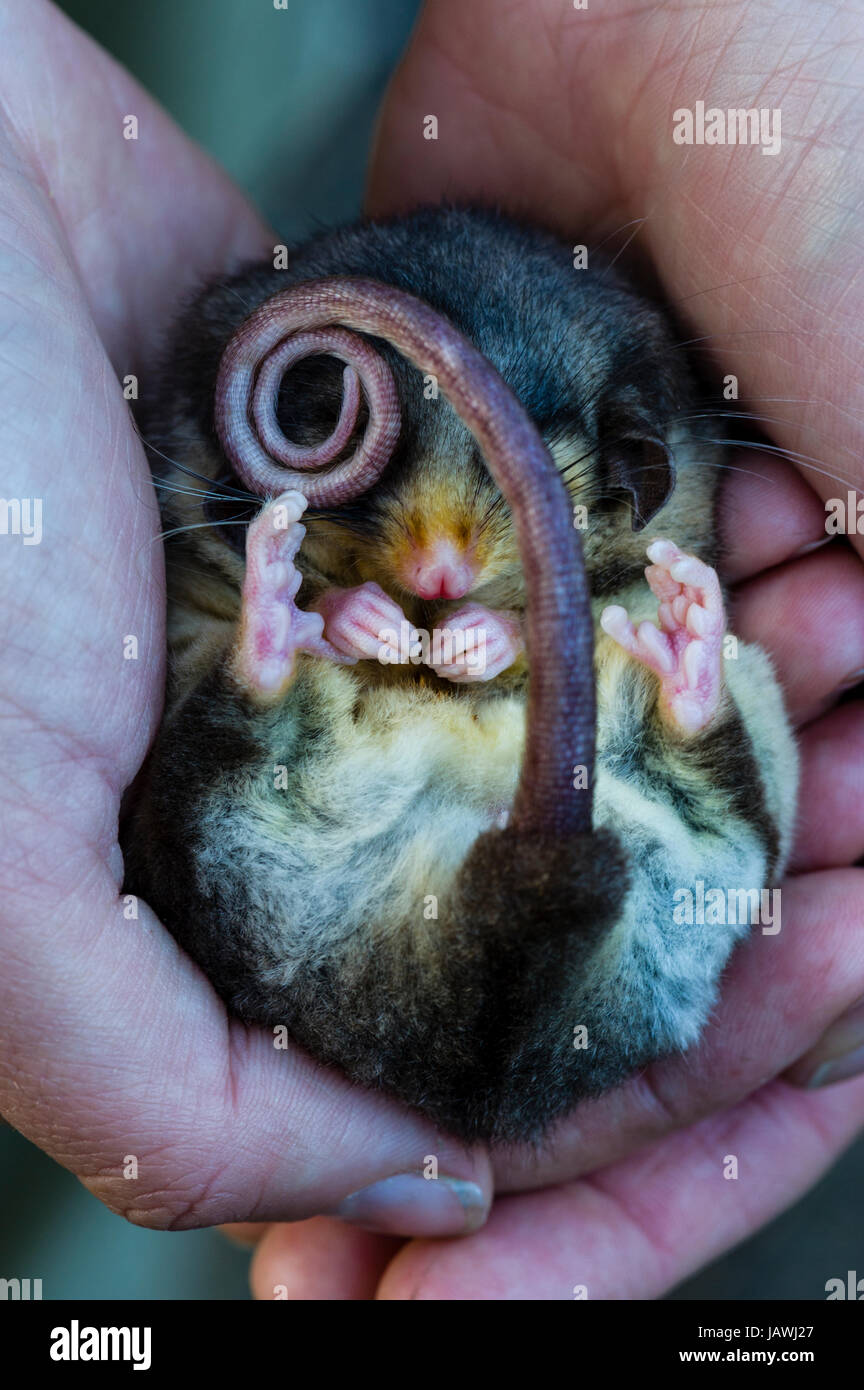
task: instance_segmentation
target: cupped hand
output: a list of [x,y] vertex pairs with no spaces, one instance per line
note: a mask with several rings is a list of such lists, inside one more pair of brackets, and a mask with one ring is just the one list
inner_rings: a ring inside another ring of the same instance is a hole
[[[404,1234],[456,1233],[482,1222],[489,1193],[488,1162],[385,1099],[359,1091],[299,1053],[278,1051],[271,1035],[230,1022],[211,988],[145,906],[122,899],[117,827],[121,796],[141,764],[159,717],[163,681],[164,595],[158,516],[146,462],[119,382],[135,375],[143,382],[178,302],[204,277],[272,249],[274,241],[238,192],[119,68],[43,0],[3,0],[0,6],[0,446],[4,499],[24,506],[19,534],[0,534],[3,577],[0,754],[0,1108],[6,1119],[80,1178],[108,1206],[142,1225],[173,1229],[230,1221],[288,1219],[335,1210]],[[440,1181],[423,1180],[424,1161],[435,1155]]]
[[[266,1035],[231,1025],[206,984],[145,909],[128,921],[118,894],[117,806],[159,719],[162,594],[155,503],[117,378],[146,370],[179,297],[203,275],[273,245],[242,199],[128,79],[46,3],[3,3],[3,335],[0,431],[6,496],[44,500],[41,544],[4,535],[0,556],[5,569],[3,947],[0,1101],[5,1117],[76,1173],[112,1207],[149,1226],[292,1219],[335,1209],[348,1193],[439,1157],[440,1171],[481,1188],[418,1183],[441,1207],[428,1211],[401,1180],[347,1208],[352,1216],[395,1231],[442,1234],[482,1215],[485,1165],[392,1104],[360,1094],[300,1056],[276,1053]],[[789,887],[780,936],[754,939],[736,957],[720,1011],[701,1048],[576,1114],[541,1160],[511,1152],[498,1160],[503,1192],[556,1184],[552,1191],[503,1197],[486,1231],[464,1242],[404,1246],[325,1219],[270,1229],[255,1264],[256,1290],[271,1297],[274,1283],[295,1291],[298,1253],[306,1296],[372,1297],[381,1271],[380,1297],[572,1297],[568,1278],[595,1297],[658,1291],[793,1198],[853,1133],[864,1111],[860,1083],[806,1095],[774,1077],[807,1050],[820,1067],[832,1051],[832,1025],[864,991],[864,965],[854,937],[862,906],[861,872],[834,868],[861,854],[862,713],[855,703],[834,708],[838,691],[860,668],[861,567],[840,547],[794,558],[824,537],[824,513],[815,493],[765,458],[751,459],[727,508],[731,572],[741,580],[736,627],[773,649],[802,731],[805,789],[796,867],[809,870]],[[756,151],[688,150],[651,149],[652,100],[684,84],[683,54],[722,81],[725,59],[741,55],[718,7],[683,13],[704,29],[704,43],[678,47],[660,31],[674,7],[601,16],[580,37],[553,44],[551,6],[524,8],[431,6],[385,112],[373,190],[401,188],[406,199],[522,194],[523,209],[568,231],[615,226],[652,208],[642,233],[673,295],[742,383],[784,448],[829,462],[813,478],[824,495],[853,478],[860,446],[853,350],[861,317],[842,228],[855,212],[855,176],[838,204],[830,152],[852,144],[849,71],[836,77],[836,112],[810,108],[784,68],[807,137],[793,146],[798,183]],[[435,99],[460,133],[413,189],[415,150],[398,148]],[[750,1186],[726,1180],[714,1205],[717,1152],[746,1151]],[[633,117],[635,159],[613,107],[638,90]],[[498,91],[508,50],[534,75]],[[595,75],[596,51],[612,53],[621,79],[604,87]],[[833,289],[828,332],[808,272]],[[591,1248],[598,1262],[573,1274],[569,1248]],[[783,8],[784,40],[809,47]],[[122,140],[124,116],[138,116],[139,140]],[[826,228],[813,189],[821,188],[834,221]],[[591,120],[590,159],[580,143],[581,118]],[[127,636],[138,637],[138,660],[122,658]],[[729,155],[761,161],[737,174]],[[750,35],[757,73],[766,50]],[[800,249],[802,206],[813,214]]]
[[[557,0],[429,0],[382,110],[370,176],[369,210],[382,214],[443,198],[492,202],[556,228],[573,244],[603,241],[639,272],[649,257],[694,346],[709,352],[717,372],[738,377],[741,403],[798,468],[761,449],[737,457],[722,500],[727,577],[736,582],[733,628],[771,651],[800,735],[802,782],[793,874],[783,888],[781,933],[755,936],[733,956],[716,1013],[697,1049],[657,1065],[562,1123],[540,1155],[511,1149],[495,1157],[498,1200],[486,1228],[464,1241],[412,1241],[400,1250],[326,1219],[266,1230],[253,1263],[253,1289],[266,1298],[277,1284],[293,1298],[561,1299],[584,1287],[592,1298],[654,1297],[789,1204],[829,1165],[864,1122],[864,1080],[829,1085],[864,1069],[864,870],[848,867],[864,855],[864,703],[839,697],[864,680],[864,533],[827,545],[824,500],[864,486],[864,381],[860,369],[864,299],[858,230],[864,199],[864,29],[853,7],[780,0],[759,5],[611,0],[579,11]],[[707,106],[782,109],[782,147],[775,157],[751,147],[679,146],[672,141],[673,112],[703,99]],[[423,138],[428,115],[438,116],[438,140]]]

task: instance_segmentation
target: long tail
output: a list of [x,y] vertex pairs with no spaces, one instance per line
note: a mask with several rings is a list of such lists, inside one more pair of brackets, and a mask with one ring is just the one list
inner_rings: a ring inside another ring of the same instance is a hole
[[[573,1052],[579,993],[567,983],[590,978],[590,956],[614,922],[628,884],[625,858],[613,835],[592,832],[595,714],[592,620],[583,554],[563,483],[534,424],[497,371],[445,318],[411,295],[369,280],[342,278],[303,283],[271,297],[245,321],[224,354],[217,387],[216,425],[225,451],[246,485],[263,496],[296,485],[318,504],[337,505],[371,486],[384,468],[398,433],[398,404],[382,358],[362,334],[387,341],[424,373],[430,374],[474,437],[513,514],[526,584],[526,638],[530,675],[525,754],[509,825],[483,835],[472,848],[440,919],[435,959],[414,957],[401,940],[349,973],[336,960],[302,983],[291,1003],[292,1028],[317,1055],[337,1062],[358,1079],[385,1086],[468,1138],[511,1138],[540,1133],[550,1119],[591,1088],[584,1057]],[[272,399],[282,373],[301,356],[329,351],[346,362],[343,407],[329,444],[308,453],[276,437]],[[343,450],[356,420],[360,386],[369,406],[369,428],[355,455],[324,473],[319,469]]]
[[[473,434],[513,516],[523,566],[527,599],[526,644],[531,674],[525,757],[509,826],[525,831],[584,832],[590,829],[594,750],[595,705],[590,601],[579,532],[572,524],[566,489],[534,424],[498,372],[448,320],[412,295],[370,280],[333,278],[307,282],[270,297],[241,326],[223,355],[216,391],[216,425],[224,450],[247,486],[264,496],[294,485],[318,505],[336,505],[368,489],[384,469],[398,433],[398,406],[386,363],[359,333],[386,340],[424,373],[433,375],[454,410]],[[274,399],[282,374],[301,357],[325,352],[346,361],[344,404],[332,439],[308,452],[275,435]],[[359,402],[358,380],[367,397],[371,422],[359,450],[326,473],[306,471],[333,460],[349,438]],[[584,789],[575,791],[573,768],[583,768]]]

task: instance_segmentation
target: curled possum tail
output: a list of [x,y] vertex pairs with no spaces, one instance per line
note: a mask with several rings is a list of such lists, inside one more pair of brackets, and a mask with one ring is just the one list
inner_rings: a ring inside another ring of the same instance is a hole
[[[337,505],[369,487],[382,472],[398,432],[398,406],[385,364],[368,339],[385,339],[423,372],[435,374],[440,389],[476,439],[490,471],[511,509],[523,566],[526,596],[525,638],[530,672],[525,751],[518,788],[507,826],[484,833],[471,849],[439,918],[436,944],[410,945],[410,932],[375,939],[361,959],[355,949],[302,974],[286,998],[256,1007],[253,990],[234,990],[234,1001],[247,1016],[288,1022],[298,1040],[360,1081],[384,1086],[468,1138],[517,1138],[537,1134],[578,1096],[592,1090],[585,1057],[574,1052],[576,981],[590,978],[588,963],[614,925],[628,884],[623,851],[610,831],[592,831],[595,706],[592,617],[579,531],[573,527],[566,489],[531,419],[492,365],[443,317],[409,294],[369,280],[339,278],[298,284],[268,299],[243,324],[225,351],[217,385],[216,422],[223,449],[248,488],[268,496],[290,483],[319,504]],[[346,361],[343,407],[329,445],[330,473],[326,447],[305,452],[276,435],[273,399],[282,374],[300,356],[324,352]],[[342,458],[354,426],[361,385],[369,407],[367,435],[351,459]]]

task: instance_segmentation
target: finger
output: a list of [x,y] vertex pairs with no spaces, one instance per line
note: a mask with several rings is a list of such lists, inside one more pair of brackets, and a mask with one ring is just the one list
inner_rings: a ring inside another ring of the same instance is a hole
[[[114,884],[101,880],[96,856],[77,858],[61,843],[62,870],[90,889],[74,904],[47,871],[40,888],[49,903],[64,902],[61,934],[53,914],[40,912],[35,891],[25,915],[21,889],[6,908],[3,978],[0,993],[3,1028],[0,1106],[9,1122],[75,1174],[112,1209],[150,1228],[179,1229],[213,1224],[282,1220],[338,1211],[355,1223],[408,1233],[441,1234],[473,1229],[484,1217],[489,1198],[488,1161],[380,1095],[361,1090],[294,1049],[284,1049],[278,1030],[249,1029],[226,1019],[223,1007],[197,969],[174,944],[142,902],[137,920],[126,920]],[[425,1178],[431,1156],[437,1161],[437,1180]]]
[[[153,351],[182,297],[204,277],[224,270],[240,260],[271,253],[274,239],[239,190],[123,69],[47,0],[4,0],[0,52],[0,146],[6,171],[24,168],[33,173],[33,196],[45,216],[57,220],[82,280],[97,326],[115,367],[130,373]],[[123,138],[131,114],[137,121],[136,139]]]
[[[614,0],[579,11],[554,0],[507,6],[502,16],[500,0],[436,0],[426,6],[382,110],[370,176],[368,207],[378,215],[439,200],[480,201],[556,227],[569,245],[589,239],[620,255],[632,239],[631,260],[650,258],[681,316],[691,324],[696,348],[741,383],[741,396],[823,499],[842,495],[847,484],[864,489],[864,425],[857,370],[864,302],[853,223],[864,186],[858,136],[864,102],[861,84],[847,78],[861,60],[864,38],[854,16],[834,17],[836,44],[825,59],[818,6],[769,4],[768,12],[785,37],[766,67],[764,7],[705,6],[693,15],[692,42],[681,44],[679,8]],[[783,132],[795,131],[793,157],[753,157],[754,150],[674,140],[673,111],[694,106],[692,94],[722,85],[731,108],[752,106],[746,72],[760,71],[760,108],[782,112]],[[836,219],[824,219],[802,240],[801,211],[834,205],[833,168],[844,162],[844,205],[839,234]],[[784,53],[803,55],[791,74]],[[864,528],[852,540],[864,554]]]
[[727,582],[736,583],[828,543],[832,538],[825,532],[825,507],[805,479],[786,461],[764,453],[736,450],[728,460],[729,473],[725,473],[719,499],[718,519],[723,550],[720,571]]
[[[15,349],[2,384],[10,393],[0,417],[0,453],[21,497],[46,497],[46,532],[40,547],[3,547],[3,648],[10,655],[0,686],[2,748],[2,971],[0,975],[0,1106],[7,1119],[131,1221],[159,1228],[303,1217],[337,1209],[350,1197],[349,1216],[369,1222],[377,1209],[412,1233],[463,1230],[483,1219],[489,1191],[488,1163],[381,1097],[356,1089],[295,1050],[276,1050],[274,1034],[230,1024],[213,990],[143,904],[118,896],[123,867],[116,841],[120,795],[142,760],[158,712],[164,640],[158,568],[152,560],[153,519],[138,499],[144,467],[123,402],[87,315],[73,270],[30,200],[31,189],[13,180],[14,199],[0,203],[10,228],[3,259],[4,334]],[[123,660],[124,633],[141,642],[137,660]],[[438,1158],[439,1181],[424,1179],[427,1155]]]
[[864,797],[862,793],[862,768],[864,764],[864,701],[853,701],[810,723],[801,733],[801,776],[793,868],[798,871],[850,864],[864,858]]
[[[490,0],[466,7],[455,0],[433,0],[422,8],[409,48],[390,85],[380,117],[371,162],[367,203],[373,215],[403,210],[448,197],[511,206],[515,188],[524,207],[537,211],[556,196],[568,229],[571,216],[581,227],[604,221],[612,204],[621,205],[617,171],[609,162],[599,129],[594,140],[592,104],[579,102],[579,117],[589,120],[583,141],[569,140],[572,105],[565,98],[588,26],[573,25],[552,0],[536,0],[529,6],[507,8],[505,24]],[[435,138],[426,138],[428,112],[437,115]]]
[[817,716],[842,692],[858,684],[864,675],[864,568],[852,550],[840,545],[813,553],[741,585],[736,592],[732,627],[742,638],[762,643],[774,660],[792,720],[800,725]]
[[[381,1300],[621,1300],[655,1298],[775,1216],[815,1182],[864,1124],[864,1079],[830,1091],[806,1095],[779,1081],[771,1084],[732,1111],[711,1118],[610,1169],[552,1190],[499,1200],[486,1228],[465,1242],[410,1242],[392,1261],[377,1293]],[[813,1298],[825,1296],[824,1275],[814,1275]]]
[[280,1224],[271,1227],[257,1249],[250,1271],[250,1284],[256,1300],[276,1299],[314,1301],[373,1300],[381,1275],[404,1242],[390,1237],[376,1235],[328,1218],[319,1218],[290,1225]]
[[683,1055],[650,1065],[643,1073],[594,1102],[585,1102],[554,1130],[540,1154],[518,1149],[500,1151],[494,1156],[498,1191],[548,1185],[608,1165],[651,1141],[699,1121],[720,1108],[732,1106],[792,1064],[864,995],[864,938],[860,930],[861,897],[864,892],[864,870],[848,869],[811,874],[787,882],[773,904],[780,907],[779,933],[767,936],[759,928],[735,953],[722,985],[719,1002],[699,1044]]

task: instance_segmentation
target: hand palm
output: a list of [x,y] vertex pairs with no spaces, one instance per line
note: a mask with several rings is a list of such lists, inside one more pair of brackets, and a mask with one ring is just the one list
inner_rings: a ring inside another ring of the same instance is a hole
[[[147,372],[179,298],[201,278],[273,244],[240,195],[123,74],[47,5],[11,7],[4,42],[4,93],[15,118],[2,123],[4,345],[0,437],[8,496],[43,499],[43,539],[37,547],[9,537],[0,554],[6,572],[4,710],[3,1111],[8,1120],[70,1168],[109,1205],[147,1226],[192,1226],[242,1218],[288,1217],[334,1207],[348,1193],[393,1173],[419,1171],[425,1153],[437,1152],[444,1172],[484,1180],[488,1167],[384,1099],[356,1092],[300,1054],[276,1051],[269,1035],[231,1023],[208,984],[141,902],[138,920],[126,918],[118,891],[122,865],[116,838],[121,796],[142,762],[159,717],[164,663],[164,597],[158,515],[144,452],[134,431],[117,377]],[[54,144],[53,107],[27,100],[37,80],[69,83],[62,149]],[[123,141],[123,116],[138,114],[139,141]],[[138,1158],[138,1178],[124,1177],[126,1154]],[[137,657],[123,658],[127,637],[137,640]]]
[[[266,232],[233,189],[110,64],[46,6],[14,5],[7,43],[3,287],[11,308],[2,356],[7,495],[45,498],[42,545],[6,541],[6,727],[4,1067],[20,1079],[3,1085],[3,1113],[114,1206],[150,1225],[305,1216],[385,1173],[413,1170],[427,1151],[461,1175],[470,1160],[384,1101],[358,1095],[299,1056],[276,1055],[266,1036],[229,1025],[208,986],[142,906],[138,922],[125,920],[117,894],[116,824],[120,795],[139,765],[158,718],[163,605],[155,500],[116,377],[146,372],[178,298],[199,276],[267,248]],[[548,1191],[504,1198],[485,1231],[462,1243],[406,1245],[385,1274],[381,1297],[565,1297],[581,1283],[593,1297],[657,1292],[794,1196],[854,1131],[864,1106],[862,1083],[808,1097],[777,1081],[683,1137],[676,1129],[738,1102],[789,1065],[862,990],[864,964],[848,936],[861,911],[859,870],[806,875],[783,896],[787,929],[772,943],[767,987],[764,939],[755,938],[736,959],[718,1019],[698,1053],[663,1065],[576,1116],[540,1164],[509,1154],[497,1163],[503,1191],[565,1183]],[[495,91],[495,61],[461,74],[445,53],[460,26],[447,4],[437,5],[396,88],[382,127],[373,197],[398,186],[427,198],[454,191],[502,197],[515,185],[542,220],[610,229],[636,214],[639,161],[661,179],[643,132],[657,126],[647,115],[615,160],[608,144],[627,112],[612,110],[576,46],[555,60],[556,80],[584,78],[581,110],[560,123],[537,106],[548,55],[520,35],[518,10],[459,21],[480,26],[462,52],[522,41],[527,79]],[[743,579],[737,628],[772,644],[801,723],[829,704],[861,643],[851,624],[864,601],[860,567],[849,554],[816,555],[754,579],[822,534],[822,505],[780,465],[761,463],[731,499],[733,572]],[[699,193],[659,202],[647,237],[675,295],[731,281],[699,307],[704,331],[775,322],[795,296],[781,274],[749,287],[746,270],[709,246],[718,206],[704,165]],[[320,1219],[269,1233],[256,1260],[255,1285],[266,1297],[275,1282],[368,1298],[393,1244]],[[861,834],[860,812],[842,804],[863,754],[859,707],[848,706],[811,725],[805,738],[805,805],[817,832],[801,838],[801,867],[845,863]],[[753,393],[788,396],[789,362],[799,369],[793,396],[812,398],[821,446],[848,460],[861,441],[828,407],[856,305],[840,304],[833,352],[801,362],[800,344],[812,330],[805,307],[779,349],[755,360]],[[476,136],[435,150],[437,165],[412,158],[413,90]],[[28,100],[38,77],[74,89],[58,146],[51,108]],[[720,1175],[725,1152],[749,1159],[747,1199]],[[622,72],[641,68],[611,29],[596,38]],[[780,402],[778,440],[803,450],[792,406]],[[122,116],[139,115],[139,142],[122,141]],[[139,1156],[139,1182],[121,1178],[124,1155]],[[123,660],[125,636],[138,638],[138,660]],[[685,231],[673,217],[696,196]],[[630,1159],[624,1155],[665,1133],[673,1135]],[[584,172],[573,178],[575,129]],[[571,1244],[593,1254],[575,1268]],[[571,1179],[609,1164],[589,1183]],[[765,223],[747,232],[762,247]]]

